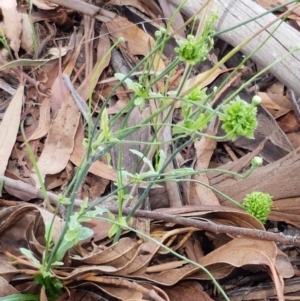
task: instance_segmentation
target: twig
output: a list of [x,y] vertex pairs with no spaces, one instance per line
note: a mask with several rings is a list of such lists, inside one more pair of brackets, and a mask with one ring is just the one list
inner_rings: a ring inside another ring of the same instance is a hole
[[[183,217],[176,215],[162,213],[155,211],[138,210],[132,215],[135,217],[148,218],[154,220],[159,220],[189,227],[193,227],[198,229],[210,231],[214,233],[225,233],[237,238],[246,237],[262,240],[272,241],[284,244],[285,245],[292,245],[300,247],[300,236],[285,235],[281,233],[273,233],[262,230],[237,227],[217,224],[208,220],[202,221]],[[41,190],[23,182],[11,179],[4,176],[0,176],[0,181],[4,181],[4,187],[9,187],[21,191],[25,191],[32,194],[35,197],[43,199],[43,194]],[[50,202],[56,206],[58,203],[58,196],[51,192],[47,192]],[[118,214],[118,208],[114,206],[106,206],[100,205],[107,208],[111,213]],[[132,208],[123,208],[123,215],[128,215],[132,210]],[[84,201],[76,199],[74,204],[76,207],[80,207]],[[201,206],[203,210],[207,210],[207,206]],[[195,206],[195,211],[199,210],[199,206]],[[98,203],[90,204],[92,206],[97,204]]]
[[[214,233],[224,233],[237,238],[246,237],[262,240],[272,241],[288,245],[300,246],[300,236],[285,235],[281,233],[273,233],[262,230],[245,228],[217,224],[208,220],[203,221],[199,220],[195,220],[190,218],[181,217],[176,215],[161,213],[155,211],[151,211],[137,210],[133,216],[135,217],[148,218],[154,220],[159,220],[189,227],[194,227],[198,229],[210,231]],[[132,208],[124,208],[122,214],[127,215],[131,212]],[[113,213],[118,213],[118,208],[108,206],[108,209]]]
[[68,75],[64,73],[63,75],[62,75],[65,82],[66,86],[72,95],[73,98],[78,108],[82,114],[86,122],[90,122],[91,123],[91,127],[94,128],[94,124],[93,124],[92,120],[89,120],[88,115],[89,110],[87,105],[86,103],[79,94],[74,87]]
[[[41,190],[33,186],[19,180],[14,180],[4,176],[0,176],[0,181],[4,181],[4,187],[8,187],[15,190],[25,192],[32,195],[34,197],[32,198],[37,198],[44,199],[43,194]],[[51,192],[46,192],[49,198],[50,203],[56,206],[59,202],[58,196],[55,194]],[[80,207],[83,203],[83,201],[81,200],[76,199],[75,201],[75,205],[76,207]]]

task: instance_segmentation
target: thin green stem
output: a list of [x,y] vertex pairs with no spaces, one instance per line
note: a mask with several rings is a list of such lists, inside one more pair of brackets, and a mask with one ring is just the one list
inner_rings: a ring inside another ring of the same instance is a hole
[[256,16],[231,27],[228,28],[221,31],[216,32],[210,35],[213,38],[218,36],[224,33],[229,32],[233,30],[249,23],[261,18],[262,17],[273,12],[278,11],[282,8],[284,8],[291,4],[299,2],[299,0],[291,0],[293,1],[286,2],[273,8],[268,10],[265,12],[261,14],[256,15]]
[[[137,234],[141,237],[144,237],[147,241],[151,241],[156,244],[163,249],[167,251],[175,256],[180,259],[198,268],[204,272],[208,276],[219,291],[224,298],[225,300],[230,301],[228,297],[225,292],[215,278],[209,271],[208,269],[196,262],[191,260],[188,258],[178,253],[152,237],[145,234],[135,229],[128,226],[126,226],[127,230],[129,230]],[[116,221],[113,221],[109,219],[102,217],[98,217],[99,220],[102,220],[111,223],[119,225],[120,227],[124,225],[122,225]]]

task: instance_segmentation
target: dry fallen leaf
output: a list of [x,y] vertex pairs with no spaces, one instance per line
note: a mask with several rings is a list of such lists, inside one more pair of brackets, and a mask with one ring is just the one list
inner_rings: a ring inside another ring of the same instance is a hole
[[20,85],[6,110],[4,117],[0,126],[0,175],[4,175],[11,152],[15,143],[20,123],[21,111],[23,103],[24,90],[24,86]]
[[[122,43],[121,46],[124,47],[124,51],[128,52],[131,55],[141,55],[145,56],[149,53],[155,42],[151,36],[140,29],[134,23],[130,22],[125,18],[120,16],[116,16],[113,20],[107,23],[107,27],[110,34],[116,40],[122,37],[125,39],[125,43]],[[165,65],[157,53],[154,58],[153,66],[154,70],[161,71],[165,69]]]
[[21,14],[22,22],[22,26],[21,45],[23,49],[25,49],[26,52],[29,53],[33,50],[34,43],[33,34],[33,29],[31,21],[28,15],[28,14],[23,13]]
[[5,37],[9,39],[9,45],[13,50],[16,54],[19,51],[21,42],[20,39],[22,30],[21,19],[21,15],[18,13],[17,8],[17,1],[15,0],[9,0],[11,1],[4,0],[0,0],[0,4],[1,12],[3,17],[3,21],[1,22],[0,23],[0,28],[3,32]]
[[11,285],[2,277],[0,277],[0,286],[1,288],[0,293],[0,297],[10,296],[9,295],[20,293]]
[[[49,98],[45,98],[42,103],[40,107],[40,112],[38,124],[37,128],[34,131],[29,137],[26,137],[28,142],[34,140],[36,140],[46,135],[48,132],[50,125],[51,120],[50,119],[50,100]],[[24,146],[24,144],[21,145]]]
[[185,282],[181,282],[174,286],[170,287],[165,287],[164,290],[168,295],[170,299],[170,301],[181,301],[184,295],[184,300],[187,301],[193,301],[197,300],[206,301],[213,301],[205,291],[204,293],[202,286],[196,281],[183,281]]
[[[206,174],[202,172],[197,174],[193,176],[194,179],[202,183],[198,183],[194,182],[190,183],[190,196],[189,205],[219,205],[218,199],[213,191],[208,187],[200,184],[203,183],[209,186],[209,181]],[[194,169],[198,171],[204,170],[208,168],[211,157],[215,149],[217,143],[215,139],[206,137],[201,137],[200,141],[196,141],[194,145],[196,150],[197,160]]]
[[50,100],[51,108],[51,116],[56,116],[57,113],[61,107],[64,101],[65,103],[68,96],[68,90],[65,85],[62,76],[63,75],[59,72],[52,86],[51,93],[51,102]]
[[48,174],[55,174],[63,170],[66,166],[69,160],[74,148],[74,140],[80,117],[80,113],[71,95],[69,95],[62,105],[55,118],[52,122],[49,129],[49,133],[46,140],[44,149],[37,163],[41,174],[44,178]]

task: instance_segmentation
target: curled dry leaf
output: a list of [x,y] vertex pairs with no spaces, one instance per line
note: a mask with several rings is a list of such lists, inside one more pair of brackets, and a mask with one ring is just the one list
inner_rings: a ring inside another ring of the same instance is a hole
[[128,264],[132,260],[134,260],[134,256],[140,244],[136,240],[126,237],[119,240],[118,243],[99,251],[94,250],[90,255],[83,257],[76,255],[70,256],[74,262],[78,262],[82,263],[102,265],[103,264],[113,263],[115,267],[121,268]]
[[294,197],[296,198],[289,198],[279,199],[273,202],[273,207],[272,205],[270,216],[270,220],[275,221],[283,221],[294,226],[295,227],[300,228],[300,214],[299,201],[300,201],[299,197]]
[[[90,287],[92,282],[95,287],[103,291],[109,295],[122,301],[140,301],[149,300],[149,298],[144,299],[143,295],[147,297],[151,294],[151,300],[170,301],[167,295],[161,290],[157,286],[150,285],[153,291],[152,295],[151,293],[151,289],[145,288],[139,283],[131,281],[126,280],[122,278],[108,277],[90,276],[85,279],[91,282],[86,282],[79,286],[83,287],[87,286]],[[159,291],[166,298],[162,298],[157,295],[156,291]]]

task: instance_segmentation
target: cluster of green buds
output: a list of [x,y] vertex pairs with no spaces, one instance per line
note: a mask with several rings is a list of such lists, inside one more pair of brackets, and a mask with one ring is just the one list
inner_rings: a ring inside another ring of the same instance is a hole
[[214,39],[213,41],[212,35],[214,32],[214,28],[215,24],[218,19],[218,15],[216,13],[212,13],[212,14],[204,16],[205,19],[204,22],[205,25],[201,34],[197,33],[196,37],[192,35],[188,35],[186,40],[177,40],[178,47],[175,48],[175,52],[178,54],[179,60],[188,63],[193,66],[195,64],[206,60],[207,57],[214,44]]
[[197,39],[192,35],[188,35],[186,40],[177,40],[178,47],[175,48],[175,52],[179,55],[179,60],[182,61],[189,63],[191,65],[195,65],[196,63],[204,61],[207,57],[209,53],[209,52],[213,46],[213,39],[209,38],[210,37],[202,36],[201,38]]
[[224,113],[219,113],[219,117],[223,122],[222,128],[226,133],[226,137],[233,140],[237,140],[238,136],[243,136],[250,139],[254,139],[254,132],[257,126],[257,121],[256,117],[257,111],[257,107],[261,102],[261,98],[258,96],[253,96],[251,104],[250,104],[243,100],[238,96],[235,99],[222,107]]
[[251,194],[247,194],[245,198],[244,197],[244,201],[243,205],[248,213],[254,216],[264,224],[267,220],[271,210],[272,204],[273,203],[272,198],[268,193],[258,192],[252,192]]

